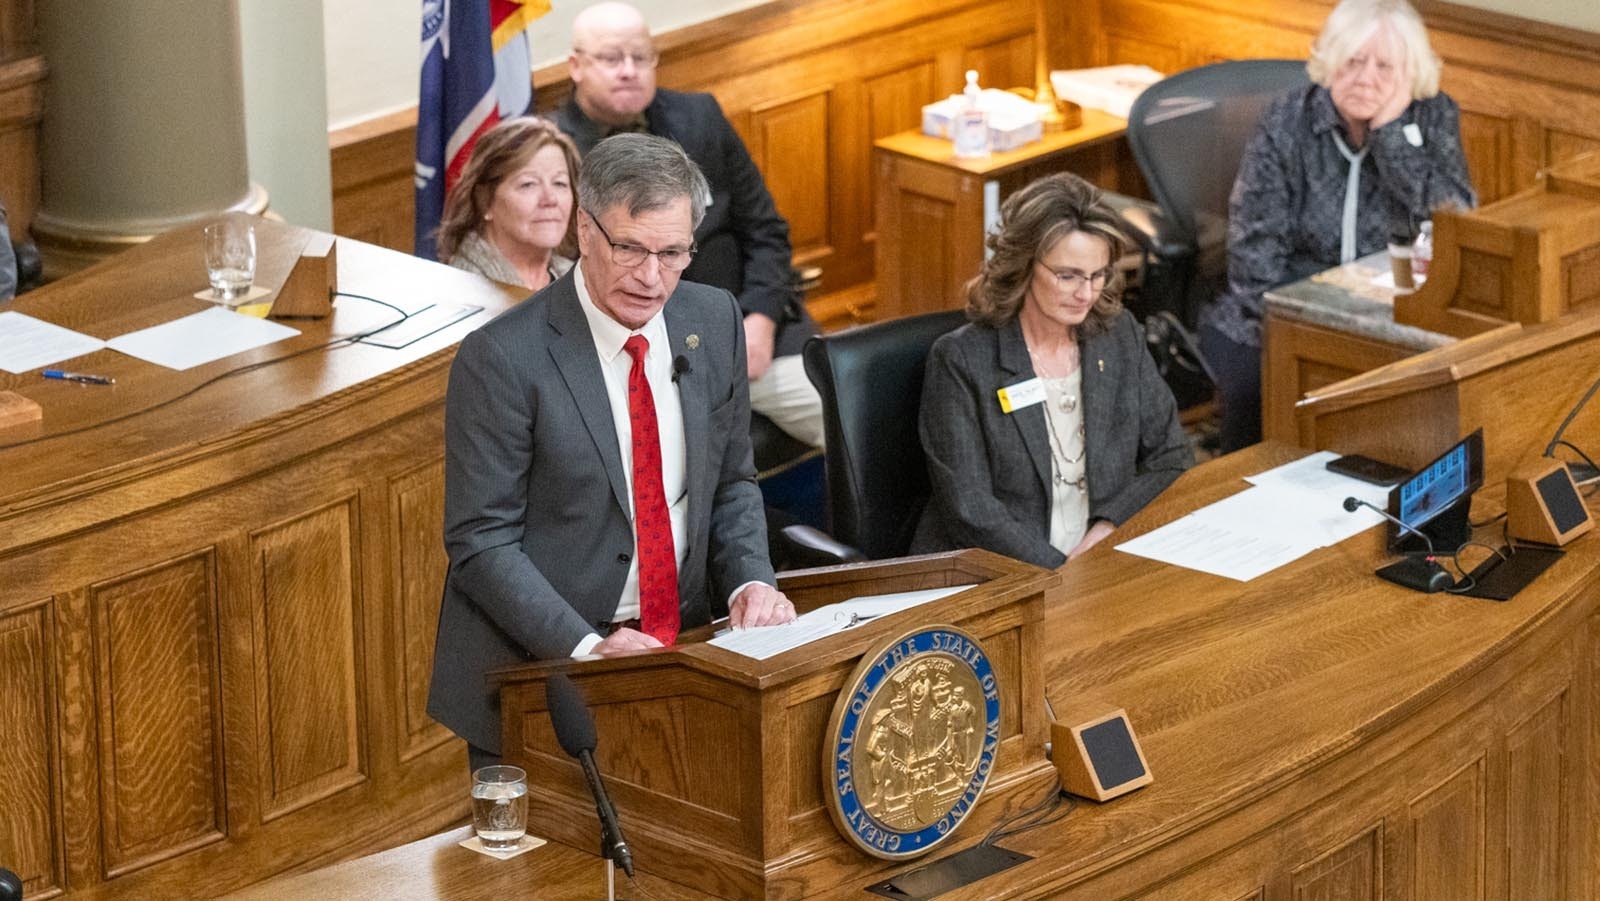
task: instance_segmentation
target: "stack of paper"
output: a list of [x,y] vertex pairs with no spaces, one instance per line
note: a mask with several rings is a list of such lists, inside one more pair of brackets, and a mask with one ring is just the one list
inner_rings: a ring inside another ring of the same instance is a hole
[[1086,69],[1051,71],[1051,84],[1058,98],[1069,100],[1084,107],[1104,110],[1126,119],[1134,101],[1144,89],[1165,77],[1161,73],[1143,65],[1118,65]]
[[940,599],[973,586],[964,585],[853,598],[809,611],[786,625],[720,632],[709,643],[754,659],[763,659],[845,630],[865,621]]
[[1384,522],[1382,517],[1366,507],[1347,513],[1342,502],[1351,495],[1384,508],[1390,490],[1326,470],[1326,463],[1339,455],[1325,450],[1246,479],[1254,486],[1173,522],[1115,547],[1128,553],[1242,581],[1246,581]]

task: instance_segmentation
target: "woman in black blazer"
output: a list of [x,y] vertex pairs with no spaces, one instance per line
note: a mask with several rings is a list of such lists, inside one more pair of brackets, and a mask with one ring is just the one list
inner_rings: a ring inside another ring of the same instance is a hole
[[1115,218],[1094,187],[1073,174],[1042,177],[1011,196],[1002,206],[1000,227],[987,238],[990,257],[967,287],[967,315],[973,321],[936,341],[927,362],[919,425],[933,489],[912,543],[914,553],[978,546],[1043,566],[1057,567],[1099,542],[1175,480],[1193,461],[1171,392],[1156,371],[1138,324],[1119,304],[1120,278],[1113,265],[1125,246]]

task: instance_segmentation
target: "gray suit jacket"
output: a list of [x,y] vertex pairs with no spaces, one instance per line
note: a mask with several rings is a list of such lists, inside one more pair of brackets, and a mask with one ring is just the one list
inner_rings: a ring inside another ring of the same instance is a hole
[[[1019,322],[1014,319],[998,328],[972,323],[941,337],[929,351],[919,425],[933,490],[911,545],[914,554],[978,546],[1052,569],[1065,563],[1065,555],[1049,544],[1051,454],[1044,410],[1039,404],[1006,414],[999,407],[998,389],[1035,377]],[[1090,516],[1120,525],[1169,485],[1193,462],[1172,394],[1155,369],[1138,323],[1124,310],[1106,332],[1081,339],[1082,385]]]
[[[523,661],[564,657],[599,623],[613,618],[635,546],[628,489],[599,361],[570,273],[464,339],[452,367],[446,403],[445,542],[451,564],[441,606],[428,713],[472,743],[491,752],[501,746],[498,694],[485,684],[486,671]],[[686,629],[724,614],[728,593],[749,580],[773,581],[748,435],[749,406],[741,312],[728,292],[682,281],[663,309],[672,352],[690,364],[677,380],[685,430],[689,545],[679,570],[680,620]]]

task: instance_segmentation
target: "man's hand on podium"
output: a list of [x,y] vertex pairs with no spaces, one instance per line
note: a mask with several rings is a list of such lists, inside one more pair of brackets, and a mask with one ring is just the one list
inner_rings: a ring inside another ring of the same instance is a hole
[[619,628],[615,632],[601,640],[589,653],[607,656],[646,649],[662,647],[662,643],[651,635],[631,628]]
[[743,588],[734,598],[730,604],[729,624],[735,628],[747,628],[785,624],[794,620],[796,616],[795,608],[785,595],[772,586],[761,583],[751,583]]

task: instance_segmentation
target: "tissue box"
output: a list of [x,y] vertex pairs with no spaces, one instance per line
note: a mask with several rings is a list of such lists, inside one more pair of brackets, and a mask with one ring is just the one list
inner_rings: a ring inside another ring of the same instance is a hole
[[[1042,126],[1037,109],[1034,104],[1014,94],[994,89],[986,89],[980,94],[978,106],[986,113],[991,151],[1001,152],[1015,149],[1042,137]],[[922,132],[926,135],[951,140],[953,136],[953,122],[966,103],[964,95],[953,95],[946,99],[922,107]]]

